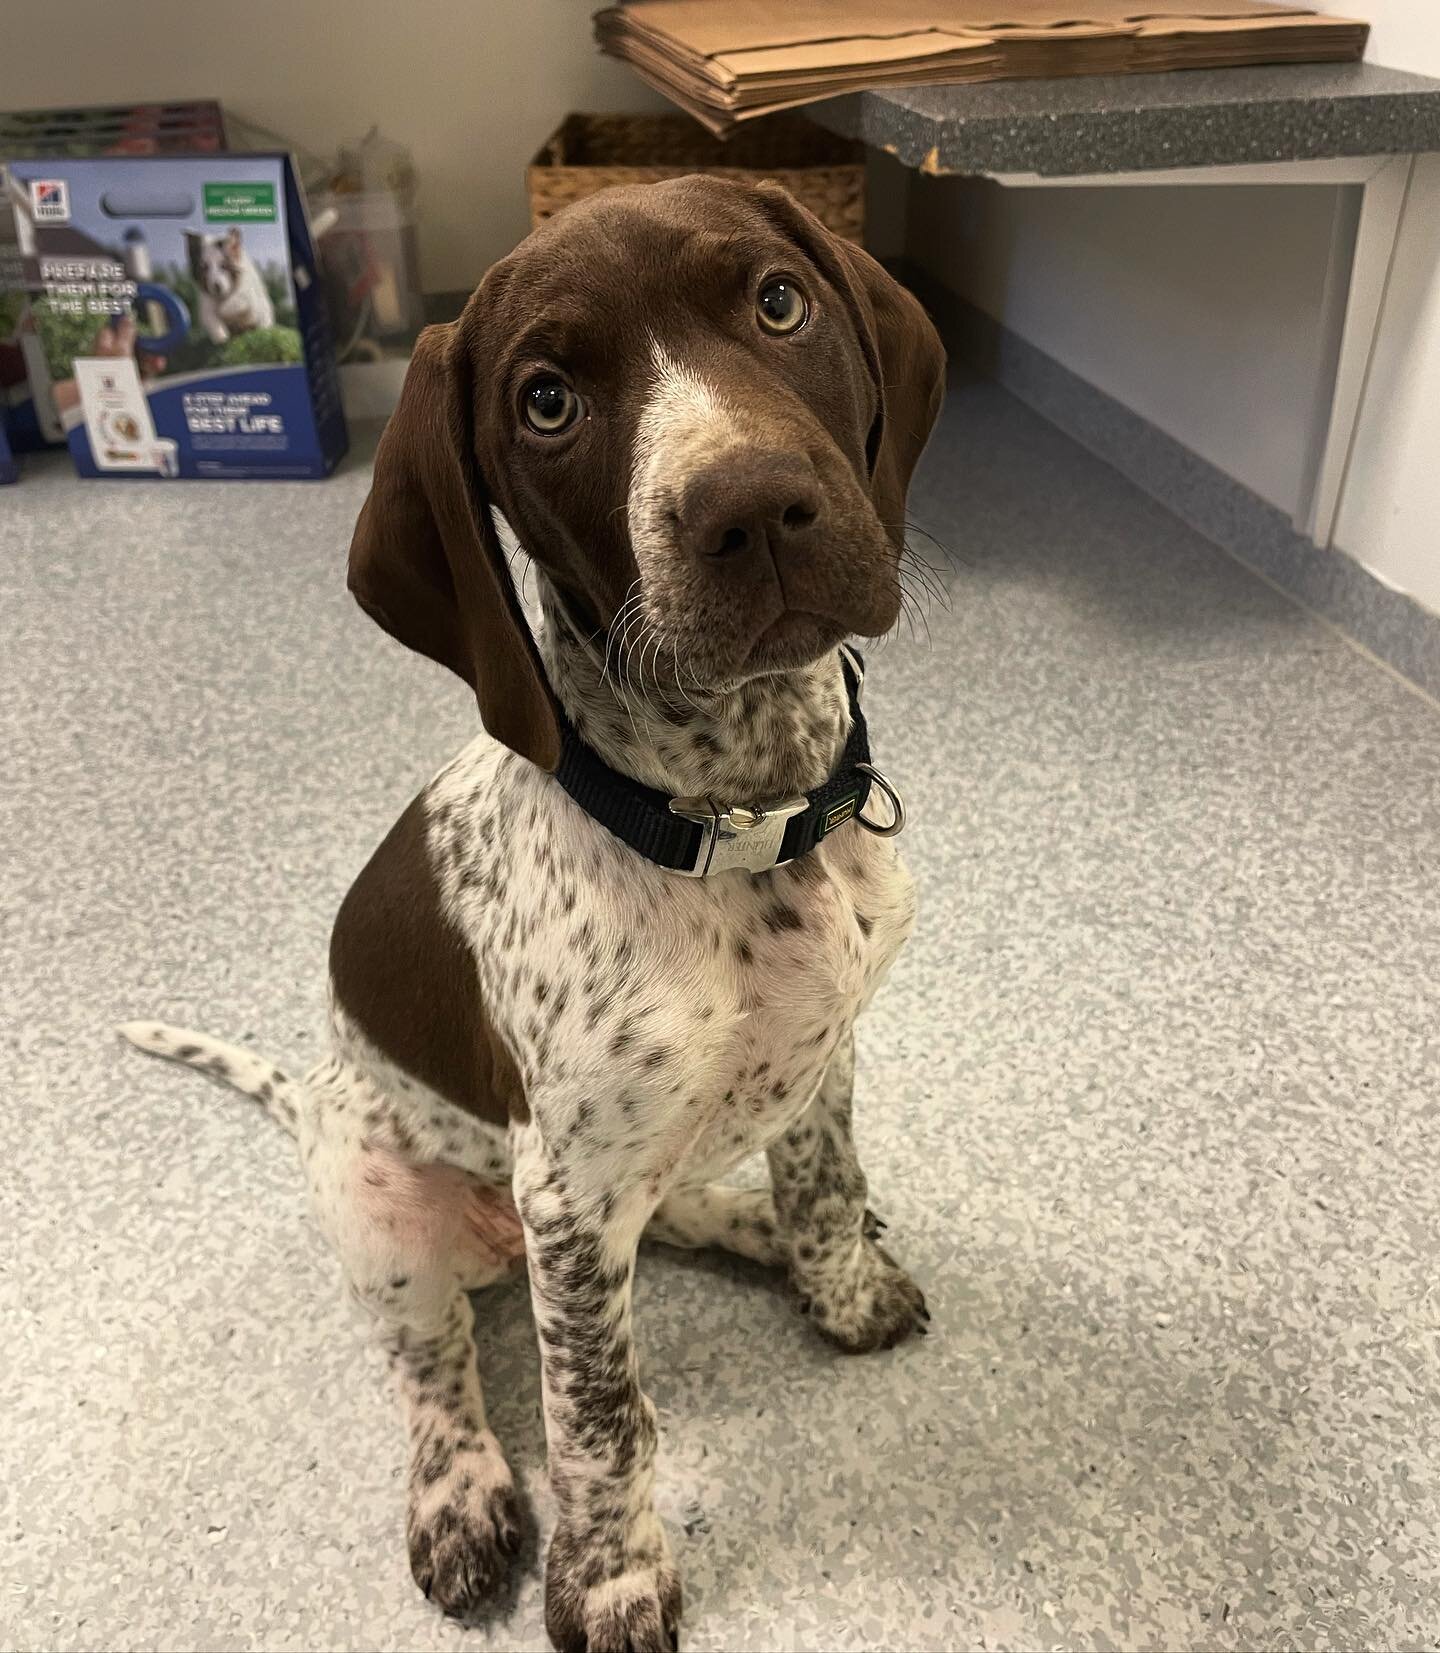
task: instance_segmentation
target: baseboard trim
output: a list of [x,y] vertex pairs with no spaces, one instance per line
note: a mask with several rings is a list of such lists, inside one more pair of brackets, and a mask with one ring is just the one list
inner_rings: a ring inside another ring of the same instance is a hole
[[1326,621],[1432,698],[1440,699],[1440,616],[1384,584],[1342,551],[1320,548],[1294,528],[1285,514],[1170,436],[909,263],[899,272],[930,310],[953,355],[995,381],[1169,509],[1174,515]]

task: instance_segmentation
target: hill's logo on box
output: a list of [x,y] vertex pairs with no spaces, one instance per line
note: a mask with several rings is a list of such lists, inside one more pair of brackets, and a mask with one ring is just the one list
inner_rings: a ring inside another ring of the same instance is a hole
[[31,215],[35,223],[67,223],[70,218],[69,190],[65,179],[50,180],[33,180],[30,185]]

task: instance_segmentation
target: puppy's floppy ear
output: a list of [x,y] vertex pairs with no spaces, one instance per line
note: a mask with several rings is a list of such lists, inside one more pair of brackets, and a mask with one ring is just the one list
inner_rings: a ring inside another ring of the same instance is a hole
[[560,758],[560,734],[555,703],[499,543],[477,459],[474,429],[475,365],[464,321],[425,329],[418,340],[400,397],[378,447],[371,491],[360,514],[350,548],[348,586],[366,612],[400,642],[448,667],[474,688],[485,728],[497,739],[541,767],[553,771]]
[[936,421],[944,394],[946,358],[939,336],[919,301],[861,248],[836,236],[778,185],[763,183],[756,186],[769,216],[807,252],[847,304],[875,387],[878,407],[867,440],[871,498],[882,523],[898,543],[903,540],[905,501],[910,479]]

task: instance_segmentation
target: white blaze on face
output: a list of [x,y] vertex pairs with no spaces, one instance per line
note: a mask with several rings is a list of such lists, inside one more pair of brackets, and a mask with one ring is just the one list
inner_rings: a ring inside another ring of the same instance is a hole
[[637,425],[628,498],[628,522],[632,546],[642,577],[661,571],[674,553],[674,528],[667,514],[675,509],[691,476],[742,441],[742,423],[735,409],[693,370],[669,356],[657,341],[651,340],[652,384]]
[[208,239],[204,242],[201,258],[201,287],[212,296],[218,298],[225,298],[235,285],[234,277],[227,264],[222,246],[218,241]]

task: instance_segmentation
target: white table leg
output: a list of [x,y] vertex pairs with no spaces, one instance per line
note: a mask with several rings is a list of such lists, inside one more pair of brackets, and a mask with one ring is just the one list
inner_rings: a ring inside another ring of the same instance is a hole
[[1328,397],[1328,416],[1321,420],[1308,490],[1303,494],[1297,525],[1322,547],[1330,545],[1372,360],[1413,163],[1413,156],[1395,156],[1361,184],[1362,198],[1351,253],[1348,216],[1343,202],[1337,202],[1336,235],[1332,244],[1330,277],[1327,283],[1326,310],[1343,301],[1343,312],[1333,378]]

